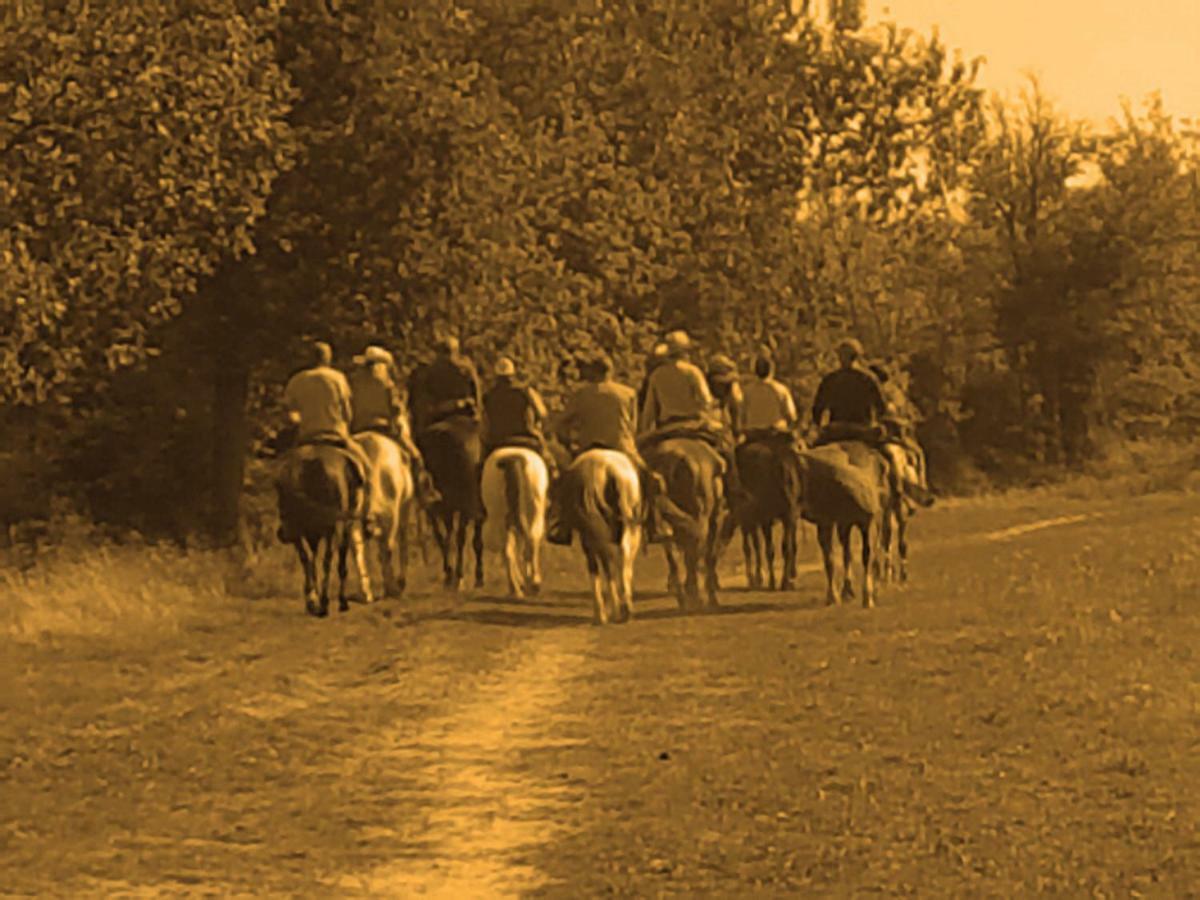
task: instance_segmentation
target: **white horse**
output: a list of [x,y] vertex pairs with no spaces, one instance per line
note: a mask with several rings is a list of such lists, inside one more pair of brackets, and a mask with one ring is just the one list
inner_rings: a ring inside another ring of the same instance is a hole
[[[410,467],[403,451],[395,440],[376,432],[362,432],[354,436],[371,462],[371,510],[383,579],[384,596],[400,597],[406,588],[409,525],[415,510],[415,491]],[[355,547],[358,553],[362,552],[361,543]]]
[[542,584],[541,547],[546,531],[546,510],[549,476],[545,460],[535,451],[518,447],[501,447],[489,455],[484,464],[481,481],[483,505],[486,513],[483,531],[485,549],[502,554],[505,559],[509,592],[514,597],[538,594]]
[[611,619],[617,622],[626,622],[633,618],[633,577],[634,563],[642,542],[642,498],[638,473],[632,461],[622,452],[604,449],[592,449],[581,454],[567,471],[563,494],[563,515],[574,531],[578,529],[592,582],[594,605],[594,624],[604,625]]

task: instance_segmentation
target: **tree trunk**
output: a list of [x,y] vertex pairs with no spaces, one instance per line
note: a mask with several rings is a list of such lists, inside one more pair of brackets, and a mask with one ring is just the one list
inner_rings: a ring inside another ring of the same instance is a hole
[[213,376],[213,405],[211,447],[212,451],[212,472],[211,476],[212,504],[211,533],[222,544],[231,544],[236,538],[240,512],[240,503],[249,435],[246,407],[250,369],[241,359],[218,360]]

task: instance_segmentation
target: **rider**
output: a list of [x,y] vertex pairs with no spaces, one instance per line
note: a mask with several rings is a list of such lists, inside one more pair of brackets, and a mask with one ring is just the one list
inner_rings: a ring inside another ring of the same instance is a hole
[[651,353],[646,357],[643,377],[636,396],[638,411],[644,407],[650,378],[654,371],[668,359],[669,348],[665,342],[657,342],[652,349]]
[[708,361],[707,382],[717,407],[717,412],[723,428],[735,431],[736,410],[743,401],[743,393],[736,365],[732,358],[724,354],[717,354]]
[[[295,440],[297,445],[312,444],[327,444],[343,449],[356,467],[364,487],[370,484],[371,461],[361,447],[351,436],[349,427],[353,412],[350,387],[343,373],[332,367],[332,349],[328,343],[319,341],[311,345],[310,365],[292,376],[286,386],[283,399],[290,421],[296,425]],[[364,489],[363,516],[364,534],[371,535],[370,503],[372,491]]]
[[735,421],[737,433],[747,443],[763,440],[777,442],[782,445],[791,446],[795,444],[795,431],[799,418],[793,397],[789,389],[774,377],[774,361],[764,353],[756,358],[754,365],[754,378],[747,381],[742,389],[743,399],[736,409]]
[[410,378],[409,394],[415,415],[414,430],[419,435],[431,426],[455,415],[464,415],[477,420],[483,406],[479,379],[473,362],[460,353],[459,342],[453,335],[440,338],[435,347],[435,357],[432,362],[415,370]]
[[[661,514],[666,492],[662,477],[647,466],[636,445],[637,399],[633,389],[614,380],[612,376],[613,364],[607,354],[601,353],[581,367],[581,374],[589,381],[572,395],[556,423],[555,433],[561,443],[580,452],[595,448],[615,450],[626,454],[637,469],[647,510],[646,535],[648,542],[657,542],[671,536],[671,530]],[[561,518],[561,479],[552,484],[547,541],[565,545],[571,542],[571,528]]]
[[669,434],[681,431],[705,441],[716,450],[725,463],[724,481],[731,506],[742,503],[745,498],[736,467],[732,432],[722,428],[704,373],[687,359],[693,345],[686,331],[678,330],[667,335],[667,360],[655,368],[649,378],[646,396],[639,418],[639,441],[642,447],[652,446]]
[[918,416],[918,412],[903,390],[891,376],[886,366],[880,362],[870,364],[868,368],[880,383],[886,406],[882,422],[886,433],[885,440],[889,445],[902,447],[913,462],[920,488],[924,486],[926,477],[924,452],[916,437],[915,426]]
[[394,376],[395,364],[392,354],[382,347],[371,345],[353,359],[357,366],[349,380],[352,396],[353,415],[350,430],[355,434],[365,431],[375,431],[393,439],[407,456],[415,485],[424,503],[430,503],[435,499],[433,486],[422,457],[412,438],[407,412]]
[[484,460],[495,450],[504,446],[522,447],[539,453],[545,461],[549,472],[554,470],[555,462],[547,447],[543,427],[548,414],[543,398],[534,387],[517,382],[515,362],[507,357],[501,357],[495,368],[495,380],[482,399],[483,420],[482,437]]
[[[881,387],[874,374],[862,367],[863,348],[857,340],[847,337],[836,348],[841,367],[826,375],[819,384],[812,410],[812,422],[820,430],[813,446],[848,440],[859,440],[878,449],[887,462],[889,483],[898,495],[903,495],[899,468],[895,459],[883,445],[885,436],[883,427],[880,423],[886,412],[887,406]],[[822,419],[828,412],[829,422],[822,428]]]

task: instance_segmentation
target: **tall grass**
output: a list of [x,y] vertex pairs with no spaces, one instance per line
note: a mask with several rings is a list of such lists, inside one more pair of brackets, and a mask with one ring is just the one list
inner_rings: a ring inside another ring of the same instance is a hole
[[151,629],[176,629],[187,615],[225,598],[220,555],[148,543],[133,533],[114,538],[76,515],[58,515],[42,529],[46,546],[31,552],[28,544],[12,546],[0,560],[0,636],[25,643],[56,636],[97,636]]

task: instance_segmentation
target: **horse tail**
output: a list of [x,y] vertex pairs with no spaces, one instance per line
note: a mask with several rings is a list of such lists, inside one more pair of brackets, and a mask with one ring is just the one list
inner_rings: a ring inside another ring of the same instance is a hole
[[619,541],[622,530],[618,522],[614,522],[613,512],[620,509],[620,498],[619,486],[610,470],[597,466],[588,470],[584,476],[585,480],[580,487],[581,515],[580,530],[590,533],[596,539]]
[[506,512],[505,523],[507,529],[519,530],[521,523],[521,470],[523,462],[520,456],[513,454],[497,461],[497,465],[503,473],[504,483]]
[[613,473],[608,473],[604,491],[604,499],[607,509],[606,524],[608,525],[612,541],[617,544],[622,541],[626,522],[631,520],[629,515],[626,492],[622,490],[619,480]]

